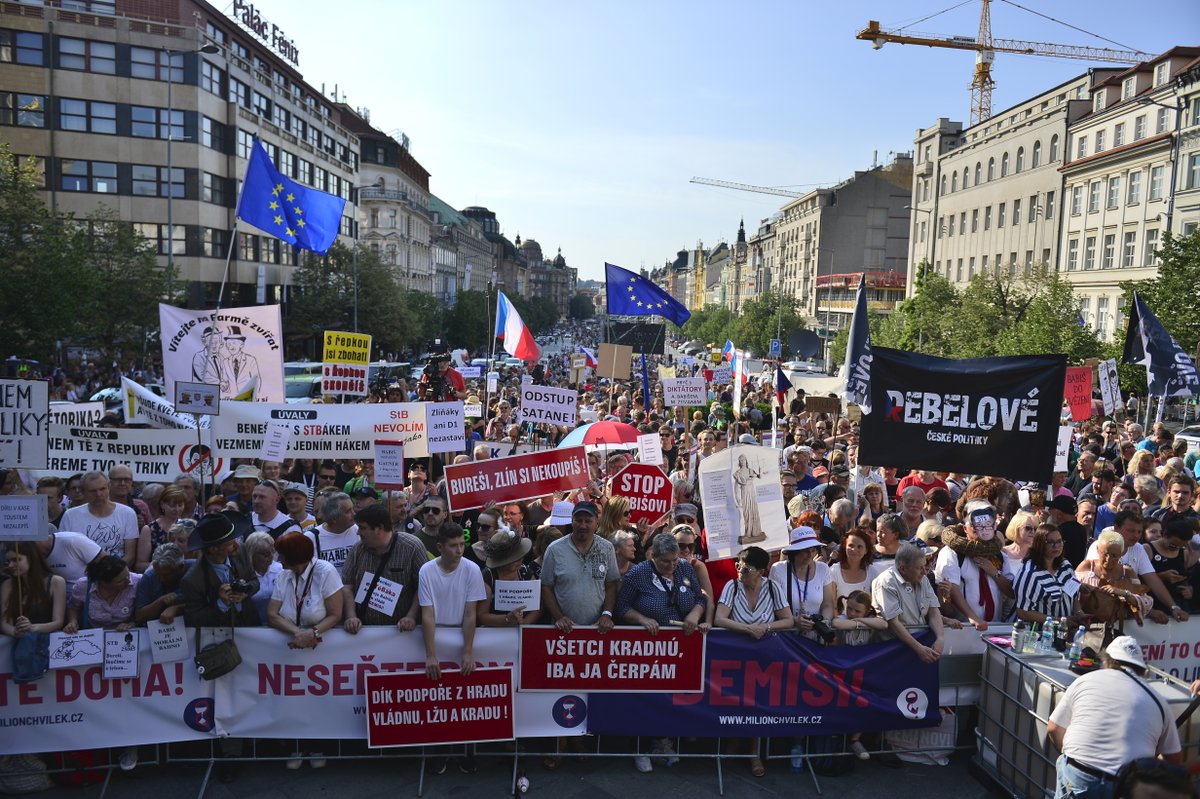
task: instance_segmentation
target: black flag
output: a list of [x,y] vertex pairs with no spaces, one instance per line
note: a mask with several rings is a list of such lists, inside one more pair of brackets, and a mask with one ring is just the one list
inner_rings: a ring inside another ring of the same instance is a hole
[[870,414],[872,406],[870,392],[872,353],[867,308],[865,274],[862,274],[857,292],[855,309],[850,329],[845,360],[845,402],[859,404],[864,414]]
[[1125,364],[1140,364],[1146,368],[1148,389],[1152,395],[1167,396],[1193,396],[1200,390],[1200,380],[1194,363],[1145,304],[1139,294],[1134,292],[1134,301],[1129,313],[1123,360]]

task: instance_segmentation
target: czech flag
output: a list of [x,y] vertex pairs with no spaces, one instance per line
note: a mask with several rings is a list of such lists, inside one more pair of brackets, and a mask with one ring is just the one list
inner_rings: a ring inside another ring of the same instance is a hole
[[512,356],[527,362],[536,362],[540,355],[539,349],[529,329],[524,323],[515,307],[503,292],[499,291],[495,335],[503,340],[503,349]]
[[733,363],[736,357],[736,350],[732,341],[728,339],[727,340],[722,351],[723,359],[728,362]]
[[597,356],[593,350],[585,347],[579,347],[579,352],[586,356],[586,366],[593,369],[598,368],[599,365]]
[[776,396],[777,405],[782,408],[787,407],[784,405],[787,393],[793,386],[784,373],[780,365],[776,363],[776,373],[775,380]]

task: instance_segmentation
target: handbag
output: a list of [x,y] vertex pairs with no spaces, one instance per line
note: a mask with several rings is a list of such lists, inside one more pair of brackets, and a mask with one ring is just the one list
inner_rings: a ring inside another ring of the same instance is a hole
[[47,633],[30,631],[14,639],[13,650],[13,681],[19,683],[38,681],[49,669],[49,653],[48,649],[49,637]]
[[200,628],[196,629],[196,645],[197,653],[194,658],[198,674],[202,679],[209,681],[217,679],[231,672],[243,661],[232,636],[236,626],[231,609],[231,638],[200,648]]

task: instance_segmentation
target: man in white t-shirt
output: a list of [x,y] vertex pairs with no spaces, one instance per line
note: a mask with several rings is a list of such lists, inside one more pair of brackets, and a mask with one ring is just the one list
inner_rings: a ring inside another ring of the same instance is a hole
[[252,522],[255,532],[267,532],[275,541],[288,532],[301,532],[301,526],[287,515],[281,512],[278,507],[280,499],[278,487],[273,481],[263,480],[256,485],[251,494]]
[[92,562],[107,554],[98,545],[81,532],[51,532],[47,539],[36,542],[53,573],[63,577],[69,586],[84,576],[87,566]]
[[[995,563],[984,557],[962,557],[949,546],[945,546],[938,553],[935,571],[938,582],[948,582],[951,587],[951,604],[978,630],[986,630],[990,622],[1000,622],[1003,616],[1003,597],[1012,593],[1011,581],[1000,572]],[[995,508],[983,500],[971,500],[964,508],[964,525],[969,541],[991,541],[997,534],[997,514]]]
[[123,559],[132,566],[136,559],[136,551],[140,530],[136,511],[128,506],[112,502],[109,495],[109,479],[103,472],[93,471],[84,475],[81,482],[87,504],[66,509],[59,524],[60,530],[83,533],[109,554]]
[[[1153,596],[1170,609],[1171,617],[1178,621],[1187,621],[1190,615],[1177,605],[1154,568],[1144,546],[1140,543],[1144,530],[1145,523],[1143,517],[1137,511],[1128,510],[1118,512],[1114,521],[1113,529],[1122,535],[1126,545],[1125,554],[1120,558],[1121,563],[1130,567],[1137,573],[1139,580],[1147,586]],[[1167,616],[1160,610],[1151,610],[1147,615],[1148,620],[1158,623],[1167,623]],[[1087,560],[1092,561],[1098,560],[1098,550],[1094,541],[1087,552]]]
[[461,671],[464,676],[474,671],[473,645],[476,623],[477,602],[486,599],[486,591],[481,570],[475,563],[464,559],[465,537],[461,528],[446,526],[439,531],[437,545],[439,556],[423,565],[418,574],[418,600],[420,605],[427,676],[434,681],[440,679],[440,667],[436,649],[436,627],[462,627],[463,649],[461,659]]
[[328,494],[322,508],[323,524],[303,533],[315,541],[317,558],[331,562],[340,571],[346,560],[350,550],[358,541],[358,528],[353,519],[353,501],[343,491]]
[[288,483],[283,490],[283,498],[284,507],[289,517],[298,524],[302,530],[307,530],[316,524],[315,517],[307,511],[308,497],[308,490],[304,483]]

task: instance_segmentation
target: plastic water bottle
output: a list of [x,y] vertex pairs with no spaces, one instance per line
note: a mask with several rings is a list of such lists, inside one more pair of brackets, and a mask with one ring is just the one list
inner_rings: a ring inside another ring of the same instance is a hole
[[528,792],[530,785],[528,778],[524,772],[520,772],[517,779],[516,784],[517,793],[524,794]]
[[1076,661],[1081,657],[1084,637],[1087,631],[1087,626],[1081,624],[1078,628],[1066,655],[1066,659],[1072,663]]
[[790,749],[791,759],[790,764],[793,773],[802,773],[804,770],[804,750],[802,745],[795,745]]
[[1011,644],[1010,648],[1013,653],[1018,654],[1022,653],[1024,648],[1027,631],[1023,620],[1018,619],[1013,625],[1011,633]]
[[1054,654],[1054,641],[1056,633],[1056,622],[1052,619],[1048,619],[1043,625],[1040,641],[1039,654],[1046,655]]

